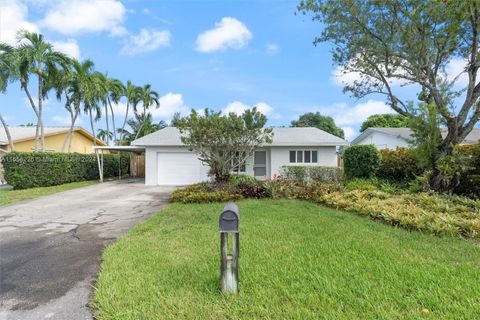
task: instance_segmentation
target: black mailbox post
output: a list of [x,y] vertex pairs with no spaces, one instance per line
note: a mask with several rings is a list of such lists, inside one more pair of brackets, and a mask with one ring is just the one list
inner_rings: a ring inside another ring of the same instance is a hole
[[[219,218],[220,241],[221,259],[221,291],[224,293],[238,293],[238,267],[239,245],[239,233],[240,215],[238,207],[233,203],[228,203],[224,208]],[[229,234],[231,234],[232,244],[232,253],[229,255],[228,248]]]

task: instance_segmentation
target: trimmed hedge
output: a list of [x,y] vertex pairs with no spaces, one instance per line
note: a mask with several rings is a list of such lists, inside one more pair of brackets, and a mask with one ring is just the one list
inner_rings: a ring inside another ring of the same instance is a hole
[[368,178],[373,177],[376,173],[379,167],[381,159],[379,152],[374,145],[355,145],[345,149],[344,154],[344,168],[346,177],[350,179],[355,178]]
[[[2,162],[4,169],[4,174],[6,181],[16,189],[21,189],[51,186],[74,182],[99,179],[98,165],[96,154],[41,153],[11,152],[3,157]],[[107,154],[104,157],[104,178],[108,178],[118,176],[120,161],[121,161],[122,174],[128,174],[129,170],[129,160],[128,156],[123,156]]]
[[376,173],[376,176],[383,179],[399,181],[407,181],[412,180],[422,173],[422,171],[418,164],[418,161],[412,149],[404,148],[397,148],[396,150],[384,149],[380,151],[381,159],[380,164]]
[[315,166],[283,166],[280,175],[286,179],[289,179],[297,181],[301,181],[310,180],[322,182],[340,182],[343,177],[343,172],[341,168],[337,167]]

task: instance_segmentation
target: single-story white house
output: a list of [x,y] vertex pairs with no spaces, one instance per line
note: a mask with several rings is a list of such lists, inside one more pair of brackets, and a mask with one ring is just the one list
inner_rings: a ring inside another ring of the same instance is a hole
[[[412,131],[408,128],[368,128],[350,143],[353,145],[373,144],[379,149],[395,149],[398,147],[409,147],[409,140],[411,140]],[[474,128],[462,143],[465,144],[472,144],[479,143],[480,139],[480,128]],[[446,128],[442,132],[442,136],[446,136]]]
[[[237,167],[235,171],[260,178],[266,177],[271,178],[280,173],[282,166],[293,165],[318,166],[337,166],[337,146],[344,146],[349,145],[346,141],[319,129],[306,127],[302,128],[273,128],[273,143],[260,147],[245,164]],[[145,148],[145,185],[186,185],[208,180],[208,167],[199,160],[196,154],[188,150],[181,140],[181,135],[178,129],[174,127],[167,127],[132,142],[132,147]]]

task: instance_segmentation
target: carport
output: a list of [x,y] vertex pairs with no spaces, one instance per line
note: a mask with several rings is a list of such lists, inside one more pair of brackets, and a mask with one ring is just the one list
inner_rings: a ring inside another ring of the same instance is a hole
[[[120,154],[121,152],[140,153],[144,153],[145,151],[145,147],[139,146],[94,146],[93,148],[95,152],[97,159],[98,166],[99,170],[100,182],[103,182],[104,162],[104,152],[105,150],[118,152]],[[119,164],[119,178],[121,178],[121,167]]]

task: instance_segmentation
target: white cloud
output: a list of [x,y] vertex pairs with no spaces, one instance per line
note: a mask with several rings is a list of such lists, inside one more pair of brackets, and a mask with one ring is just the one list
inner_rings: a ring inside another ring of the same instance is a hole
[[149,110],[155,118],[162,118],[164,119],[172,117],[176,112],[180,112],[180,114],[185,115],[189,113],[190,109],[186,105],[183,100],[182,94],[170,92],[159,98],[160,106],[158,109],[153,107]]
[[445,71],[447,80],[451,82],[454,81],[456,86],[466,87],[468,84],[469,78],[468,80],[468,75],[466,72],[467,61],[461,58],[452,58],[446,66]]
[[353,127],[345,126],[344,127],[340,127],[342,128],[344,132],[345,138],[347,141],[351,141],[355,138],[357,134],[355,129]]
[[61,0],[53,6],[48,9],[44,19],[40,22],[41,26],[65,35],[74,35],[83,33],[100,32],[108,32],[114,36],[124,35],[126,31],[122,24],[125,18],[126,9],[120,1],[114,0]]
[[246,46],[249,41],[252,37],[252,34],[245,24],[238,20],[232,17],[225,17],[215,24],[215,28],[205,31],[198,36],[196,42],[196,50],[202,52],[212,52],[220,50],[226,50],[227,48],[240,49]]
[[26,30],[32,32],[39,32],[39,29],[37,25],[28,21],[27,19],[28,13],[28,7],[21,3],[13,0],[11,1],[3,1],[0,5],[0,41],[7,43],[11,45],[16,45],[17,41],[16,37],[19,30]]
[[273,43],[268,43],[266,46],[267,53],[271,54],[275,54],[279,52],[279,46],[277,44]]
[[239,115],[243,114],[247,109],[250,109],[257,106],[257,110],[265,115],[270,115],[273,111],[273,107],[272,107],[266,103],[262,102],[261,102],[254,104],[256,105],[250,106],[239,101],[235,101],[230,103],[223,109],[222,108],[222,113],[227,114],[231,112],[235,113]]
[[385,102],[377,100],[368,100],[367,102],[356,104],[355,106],[351,107],[344,103],[335,104],[328,107],[320,108],[320,112],[333,117],[335,121],[338,126],[353,126],[361,124],[365,120],[371,115],[376,114],[395,113]]
[[67,41],[51,41],[52,44],[54,49],[61,52],[66,54],[78,60],[80,59],[80,49],[78,44],[76,40],[74,39],[67,39]]
[[169,46],[171,37],[170,31],[164,30],[163,31],[150,29],[141,29],[139,35],[131,35],[122,49],[120,54],[129,55],[135,55],[135,54],[151,52],[161,47]]
[[[54,122],[63,126],[70,126],[71,124],[71,119],[69,115],[65,116],[54,116],[52,119]],[[75,126],[78,126],[82,124],[82,118],[80,117],[78,117],[75,122]]]

